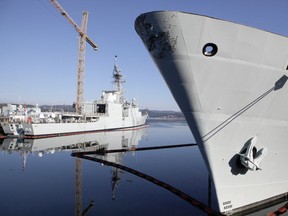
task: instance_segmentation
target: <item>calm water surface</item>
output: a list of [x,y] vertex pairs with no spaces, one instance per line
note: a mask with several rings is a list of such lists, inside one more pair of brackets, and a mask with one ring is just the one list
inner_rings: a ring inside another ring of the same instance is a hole
[[[87,212],[85,215],[99,215],[103,216],[128,215],[144,216],[151,215],[207,215],[205,212],[173,193],[167,188],[167,184],[208,206],[217,210],[217,206],[214,189],[209,182],[208,173],[197,146],[158,149],[153,150],[106,153],[100,150],[113,150],[143,148],[148,147],[196,143],[185,121],[149,121],[149,127],[137,130],[100,133],[33,140],[25,140],[9,139],[1,140],[0,170],[1,174],[0,195],[0,215],[12,216],[19,215],[73,215],[77,216]],[[86,159],[71,156],[72,152],[92,152],[97,151],[97,154],[86,154]],[[123,165],[119,168],[114,165]]]

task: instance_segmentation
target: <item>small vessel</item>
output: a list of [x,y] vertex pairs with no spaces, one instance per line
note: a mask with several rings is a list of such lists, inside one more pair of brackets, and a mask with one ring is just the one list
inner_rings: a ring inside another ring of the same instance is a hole
[[270,203],[279,198],[287,197],[288,187],[288,174],[286,170],[288,148],[287,144],[288,136],[288,88],[287,84],[288,66],[288,38],[284,36],[223,20],[191,13],[167,11],[160,11],[142,14],[135,20],[135,28],[166,82],[170,90],[186,119],[200,150],[214,183],[220,212],[227,215],[242,212],[253,207]]
[[113,73],[114,82],[115,86],[114,90],[103,91],[100,99],[92,102],[84,102],[82,106],[82,113],[64,113],[55,115],[55,118],[50,118],[45,121],[38,121],[37,118],[29,118],[29,121],[23,122],[22,126],[25,138],[40,138],[52,136],[67,135],[99,131],[113,130],[126,129],[141,126],[145,124],[148,115],[140,111],[135,99],[130,102],[126,101],[124,97],[124,91],[122,87],[123,80],[120,69],[117,64],[117,57],[115,57],[115,61]]
[[22,125],[23,122],[26,122],[33,118],[35,119],[42,120],[44,117],[44,115],[47,116],[47,113],[45,113],[41,112],[41,108],[37,105],[33,107],[26,107],[26,105],[18,104],[19,105],[13,104],[6,104],[8,105],[2,107],[0,117],[0,123],[3,134],[7,134],[11,135],[18,136],[24,133]]

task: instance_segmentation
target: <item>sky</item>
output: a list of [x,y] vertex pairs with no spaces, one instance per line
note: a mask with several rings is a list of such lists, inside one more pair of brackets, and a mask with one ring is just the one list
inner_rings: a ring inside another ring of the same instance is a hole
[[[250,26],[283,35],[288,35],[288,0],[282,0],[142,0],[57,0],[80,27],[83,11],[89,11],[87,34],[100,48],[95,52],[87,43],[86,50],[84,92],[84,101],[90,101],[100,98],[102,91],[112,89],[112,75],[114,63],[114,56],[118,55],[118,64],[126,81],[124,85],[126,98],[129,102],[134,97],[141,108],[147,108],[153,110],[180,110],[134,28],[134,21],[140,14],[151,11],[168,10],[182,11],[210,16]],[[69,105],[76,101],[78,53],[78,34],[72,26],[47,0],[0,0],[0,42],[1,46],[0,53],[0,103],[20,103],[46,105]]]

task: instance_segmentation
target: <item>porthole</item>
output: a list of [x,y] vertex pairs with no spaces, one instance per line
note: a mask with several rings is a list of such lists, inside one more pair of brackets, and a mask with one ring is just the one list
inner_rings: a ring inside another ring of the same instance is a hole
[[213,43],[208,43],[203,47],[202,51],[203,55],[208,56],[206,57],[211,57],[215,55],[217,53],[218,49],[217,45]]

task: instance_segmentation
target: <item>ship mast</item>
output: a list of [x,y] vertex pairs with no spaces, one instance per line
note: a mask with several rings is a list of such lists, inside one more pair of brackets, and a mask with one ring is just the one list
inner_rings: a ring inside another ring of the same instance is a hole
[[122,79],[121,71],[117,63],[117,55],[115,55],[114,65],[113,74],[113,82],[115,86],[114,85],[114,90],[118,92],[119,92],[120,100],[120,102],[123,102],[124,99],[123,94],[124,92],[122,87],[122,83],[123,83],[126,81]]

